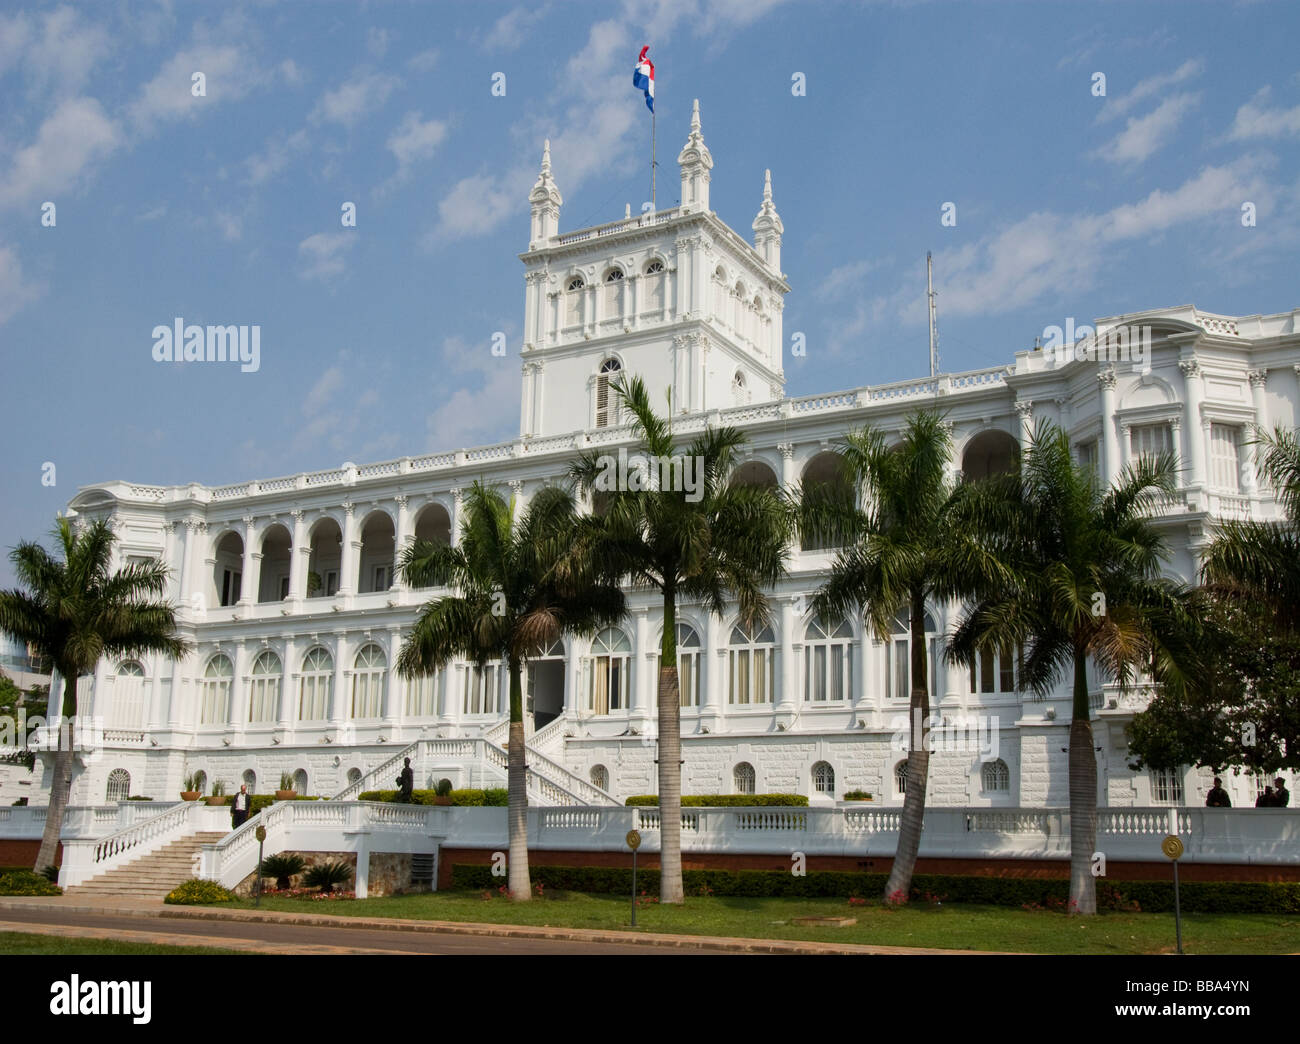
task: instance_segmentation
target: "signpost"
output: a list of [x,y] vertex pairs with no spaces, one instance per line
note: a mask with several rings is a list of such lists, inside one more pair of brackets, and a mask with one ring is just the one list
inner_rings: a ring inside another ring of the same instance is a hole
[[1173,862],[1173,873],[1176,931],[1177,953],[1182,955],[1180,902],[1179,889],[1178,860],[1184,852],[1184,846],[1180,838],[1175,834],[1170,834],[1164,838],[1161,844],[1162,853]]
[[263,864],[263,848],[266,835],[266,830],[263,824],[259,824],[255,829],[255,836],[259,844],[259,855],[257,867],[255,874],[255,906],[260,908],[261,888],[262,873],[261,868]]
[[629,831],[625,837],[626,843],[632,852],[632,903],[631,926],[636,927],[637,892],[636,887],[637,850],[641,843],[641,837],[638,831],[634,829]]

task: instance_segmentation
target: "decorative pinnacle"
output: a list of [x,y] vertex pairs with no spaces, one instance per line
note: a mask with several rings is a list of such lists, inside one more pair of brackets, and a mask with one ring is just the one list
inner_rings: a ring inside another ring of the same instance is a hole
[[690,127],[691,133],[696,133],[700,132],[701,128],[699,109],[699,98],[693,100],[693,109]]
[[544,140],[544,148],[541,171],[548,174],[551,172],[550,143],[549,138]]
[[763,200],[766,204],[772,202],[771,179],[771,174],[770,169],[765,169],[765,180]]

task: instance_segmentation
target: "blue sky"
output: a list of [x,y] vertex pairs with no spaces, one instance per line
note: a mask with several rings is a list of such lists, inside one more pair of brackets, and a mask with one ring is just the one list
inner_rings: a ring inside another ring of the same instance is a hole
[[[786,360],[787,392],[797,396],[927,373],[924,252],[935,251],[942,369],[952,371],[1007,363],[1049,325],[1184,303],[1231,315],[1296,308],[1300,214],[1300,5],[1292,3],[824,3],[771,0],[615,0],[609,4],[253,3],[8,4],[0,15],[0,341],[8,435],[0,461],[0,547],[43,536],[79,486],[114,478],[153,483],[223,483],[509,439],[517,433],[519,360],[490,355],[494,331],[519,347],[529,190],[549,136],[565,230],[616,219],[648,197],[649,117],[630,77],[639,46],[649,43],[657,74],[661,206],[676,201],[678,154],[696,96],[714,161],[711,206],[748,240],[768,167],[784,226],[785,334],[805,333],[807,358]],[[190,323],[261,324],[261,368],[156,363],[151,330],[180,316]],[[343,202],[357,204],[357,228],[340,227]],[[940,226],[943,203],[956,203],[956,227]],[[191,94],[193,71],[205,73],[206,97]],[[1242,202],[1256,205],[1256,226],[1242,226]],[[55,227],[41,225],[43,203],[55,203]],[[42,485],[44,463],[55,463],[55,486]],[[1093,95],[1095,72],[1106,74],[1105,97]],[[806,76],[806,95],[791,92],[794,73]],[[491,92],[496,72],[505,73],[505,96]]]

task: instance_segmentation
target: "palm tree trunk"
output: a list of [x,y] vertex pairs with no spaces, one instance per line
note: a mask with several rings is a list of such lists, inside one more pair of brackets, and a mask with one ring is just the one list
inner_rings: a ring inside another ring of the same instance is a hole
[[658,791],[661,834],[660,859],[661,889],[660,904],[680,904],[684,902],[681,854],[681,776],[680,693],[676,651],[675,594],[669,587],[664,593],[664,619],[658,687]]
[[67,675],[60,671],[64,683],[63,720],[67,722],[66,743],[63,728],[57,727],[58,743],[54,761],[48,810],[41,842],[33,869],[38,873],[55,864],[65,810],[69,801],[73,763],[73,720],[76,714],[77,698],[77,673],[73,668]]
[[897,850],[885,888],[884,899],[891,902],[906,902],[909,897],[921,836],[928,777],[929,752],[927,746],[929,709],[928,688],[928,659],[925,644],[925,612],[923,599],[913,599],[911,610],[911,639],[910,662],[911,675],[909,737],[906,783]]
[[1095,879],[1092,874],[1092,856],[1096,848],[1097,802],[1097,767],[1090,713],[1086,668],[1086,653],[1077,646],[1074,655],[1074,686],[1072,719],[1069,736],[1068,764],[1071,844],[1070,889],[1070,909],[1072,913],[1092,915],[1096,913]]
[[508,740],[508,888],[511,898],[518,901],[531,900],[531,888],[528,860],[526,772],[524,735],[521,663],[512,657],[509,663],[510,693],[510,719]]

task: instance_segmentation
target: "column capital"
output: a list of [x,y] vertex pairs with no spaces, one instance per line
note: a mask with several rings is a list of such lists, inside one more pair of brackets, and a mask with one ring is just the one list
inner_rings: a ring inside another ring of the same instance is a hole
[[1268,370],[1264,368],[1249,371],[1247,375],[1249,382],[1253,389],[1258,388],[1262,388],[1266,382]]
[[1202,375],[1198,360],[1194,357],[1187,357],[1179,360],[1178,365],[1180,370],[1185,378],[1190,378]]
[[1102,390],[1112,390],[1116,387],[1117,379],[1116,373],[1113,370],[1109,369],[1098,374],[1097,379]]
[[305,511],[299,507],[291,510],[290,514],[296,523],[302,522],[305,516]]
[[341,504],[341,506],[346,516],[350,518],[354,515],[355,505],[352,501],[346,501]]
[[783,458],[787,460],[792,458],[794,451],[794,443],[784,442],[777,444],[777,448]]
[[408,495],[404,494],[398,494],[393,497],[394,502],[400,507],[405,507],[408,502]]

